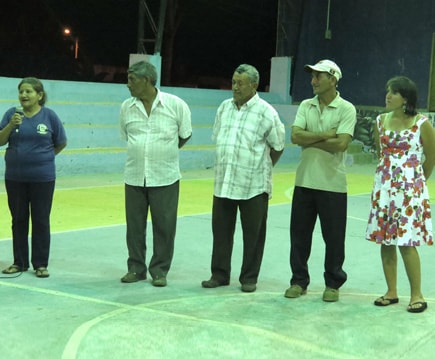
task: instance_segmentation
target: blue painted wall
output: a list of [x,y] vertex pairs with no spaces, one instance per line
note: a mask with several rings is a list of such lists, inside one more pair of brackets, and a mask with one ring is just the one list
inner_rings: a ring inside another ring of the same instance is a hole
[[[68,138],[68,146],[56,159],[58,177],[62,175],[123,172],[125,160],[125,143],[120,139],[118,119],[120,106],[123,100],[131,96],[125,84],[118,84],[56,81],[54,80],[42,80],[48,97],[46,106],[53,109],[59,116],[64,124]],[[189,104],[192,114],[193,136],[180,152],[180,166],[182,170],[212,168],[214,161],[214,148],[211,139],[212,128],[217,107],[223,100],[232,96],[231,91],[184,88],[176,88],[162,87],[162,90],[176,95],[182,98]],[[289,143],[289,129],[295,115],[297,107],[283,103],[279,95],[270,93],[260,93],[260,96],[275,106],[286,126],[287,132],[287,147],[279,163],[294,162],[299,158],[299,149]],[[20,79],[0,77],[0,115],[2,116],[7,109],[18,104],[18,96],[17,87]],[[0,174],[4,174],[4,161],[0,161]],[[5,147],[0,149],[2,156]]]
[[311,64],[322,58],[328,58],[336,61],[342,69],[343,77],[339,85],[339,89],[344,97],[356,105],[377,106],[384,106],[385,84],[388,79],[396,75],[404,75],[410,77],[417,83],[419,90],[419,107],[427,108],[428,89],[432,46],[432,35],[435,31],[435,0],[402,1],[392,0],[331,0],[329,23],[332,36],[330,40],[324,38],[327,25],[328,0],[304,0],[304,8],[297,56],[294,60],[294,80],[292,86],[292,100],[299,102],[303,99],[312,96],[309,75],[303,70],[304,64]]

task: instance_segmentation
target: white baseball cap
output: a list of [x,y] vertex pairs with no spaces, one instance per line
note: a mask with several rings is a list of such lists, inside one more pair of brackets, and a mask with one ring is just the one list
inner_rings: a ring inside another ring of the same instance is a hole
[[337,81],[341,79],[342,78],[342,74],[341,70],[338,65],[334,62],[330,60],[324,59],[325,60],[321,60],[314,65],[308,65],[308,64],[304,66],[305,70],[311,72],[311,71],[324,72],[328,73],[336,77]]

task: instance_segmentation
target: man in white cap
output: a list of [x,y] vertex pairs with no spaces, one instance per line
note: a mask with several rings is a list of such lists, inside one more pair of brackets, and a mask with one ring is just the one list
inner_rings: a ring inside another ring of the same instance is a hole
[[292,272],[290,286],[285,293],[285,297],[297,298],[306,293],[310,280],[307,262],[311,253],[312,236],[317,217],[319,217],[325,246],[324,279],[326,287],[323,294],[323,301],[334,302],[339,299],[339,289],[348,278],[342,267],[345,256],[345,239],[347,208],[347,185],[345,169],[345,153],[353,135],[356,122],[356,111],[353,105],[342,98],[336,88],[342,76],[342,72],[336,63],[330,60],[322,60],[314,65],[306,65],[305,70],[311,73],[311,81],[314,97],[303,101],[299,107],[292,128],[291,141],[301,147],[301,159],[296,172],[295,185],[293,194],[290,224],[290,264]]

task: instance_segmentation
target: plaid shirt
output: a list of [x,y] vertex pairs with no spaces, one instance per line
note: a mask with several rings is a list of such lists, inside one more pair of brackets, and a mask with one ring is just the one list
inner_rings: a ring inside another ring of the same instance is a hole
[[272,161],[270,155],[271,148],[277,151],[283,150],[285,142],[285,129],[275,109],[257,94],[243,105],[239,110],[232,99],[224,100],[217,111],[212,138],[216,143],[215,171],[214,196],[232,199],[249,199],[262,193],[267,193],[271,197],[272,187]]
[[120,119],[121,137],[127,141],[127,158],[125,168],[125,183],[134,186],[143,186],[152,187],[172,184],[181,178],[179,166],[179,151],[178,146],[179,138],[187,138],[192,134],[191,119],[191,113],[186,103],[176,96],[159,91],[148,116],[141,100],[133,97],[124,101],[121,106]]

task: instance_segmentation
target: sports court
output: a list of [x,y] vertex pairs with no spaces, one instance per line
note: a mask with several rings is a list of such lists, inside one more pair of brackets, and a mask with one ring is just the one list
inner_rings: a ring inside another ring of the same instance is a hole
[[[422,288],[430,309],[421,314],[408,313],[409,288],[402,262],[398,266],[399,304],[387,307],[377,307],[372,304],[374,299],[386,292],[378,246],[363,239],[368,212],[369,199],[374,165],[355,165],[348,168],[349,189],[346,269],[349,279],[341,289],[339,303],[322,302],[324,247],[318,226],[316,227],[310,263],[311,284],[306,295],[298,299],[286,299],[283,294],[289,283],[289,222],[291,193],[294,179],[294,167],[282,164],[275,169],[273,198],[269,209],[268,232],[263,263],[256,293],[241,293],[238,279],[241,257],[241,230],[237,229],[234,248],[232,281],[230,286],[204,290],[199,283],[210,276],[212,170],[190,171],[183,173],[175,254],[172,268],[168,276],[168,287],[154,288],[148,280],[130,284],[122,284],[119,279],[126,271],[125,226],[124,222],[122,174],[58,177],[52,216],[52,245],[48,279],[38,279],[31,270],[16,278],[0,280],[2,347],[2,358],[286,358],[433,358],[435,289],[432,272],[434,248],[424,247],[420,250],[422,265]],[[3,188],[0,194],[2,206],[0,253],[0,268],[8,267],[12,258],[9,220]],[[434,204],[435,184],[429,181]]]
[[[311,284],[306,295],[294,300],[283,297],[290,281],[289,254],[289,217],[297,154],[287,143],[284,155],[274,173],[273,197],[270,203],[266,246],[257,289],[254,293],[241,293],[238,279],[242,250],[240,222],[235,236],[232,279],[229,286],[212,289],[201,288],[201,281],[209,278],[212,242],[211,215],[213,171],[213,150],[210,133],[217,105],[231,94],[224,90],[192,88],[191,73],[188,59],[184,67],[173,67],[186,87],[165,88],[186,100],[192,110],[194,136],[181,152],[183,164],[191,166],[183,171],[174,259],[166,288],[154,288],[149,280],[125,285],[119,281],[127,269],[126,260],[123,178],[125,144],[119,140],[118,116],[121,102],[130,95],[124,84],[60,80],[69,70],[60,62],[61,54],[47,36],[55,33],[55,27],[48,17],[12,0],[16,11],[7,11],[7,2],[3,2],[6,27],[4,39],[18,39],[3,47],[9,52],[4,63],[28,69],[39,64],[41,75],[58,67],[63,76],[43,82],[50,98],[48,106],[54,109],[65,124],[68,136],[68,146],[58,159],[58,176],[51,218],[52,238],[48,279],[38,279],[32,270],[15,277],[0,275],[0,328],[2,332],[0,358],[57,359],[131,358],[136,359],[279,359],[283,358],[314,359],[433,358],[435,346],[435,283],[433,273],[435,248],[421,247],[422,289],[429,308],[421,314],[408,314],[409,286],[401,259],[398,268],[399,304],[377,308],[372,302],[386,290],[378,246],[364,240],[374,169],[374,164],[348,166],[349,194],[345,269],[349,278],[340,291],[340,301],[333,303],[322,302],[324,246],[319,226],[315,229],[310,264]],[[291,127],[298,103],[313,93],[303,65],[328,56],[344,67],[344,77],[339,91],[355,105],[382,106],[386,79],[397,74],[411,74],[418,84],[423,107],[433,113],[435,106],[435,30],[434,1],[401,1],[351,2],[279,0],[275,57],[266,56],[263,66],[271,68],[269,91],[260,95],[277,109],[287,129]],[[211,33],[199,30],[202,22],[209,29],[219,20],[212,11],[202,10],[200,21],[189,21],[189,27],[196,27],[198,35],[186,37],[188,46],[177,43],[185,56],[203,33],[208,37],[198,48],[201,67],[223,70],[223,64],[233,67],[242,62],[257,62],[253,56],[267,54],[259,39],[266,36],[262,23],[254,16],[241,16],[239,1],[195,1],[204,5],[224,8],[223,3],[232,4],[224,10],[231,36],[219,47],[224,32]],[[12,264],[10,218],[3,184],[0,180],[0,270]],[[0,103],[4,110],[17,105],[16,78],[4,77],[0,77]],[[104,50],[104,57],[109,58],[111,50],[121,54],[120,43],[98,26],[97,43],[111,42]],[[106,4],[82,16],[95,26],[103,17],[101,10],[111,10],[119,21],[124,15]],[[74,40],[74,65],[86,52],[84,30],[76,26],[72,29],[80,35],[80,53],[78,57],[78,36]],[[81,1],[64,2],[50,1],[61,9],[77,8]],[[203,59],[208,44],[218,50],[211,63]],[[428,183],[435,210],[435,175]],[[35,20],[37,31],[30,37],[24,32]],[[82,1],[87,8],[98,7],[95,1]],[[52,62],[45,49],[48,43],[54,54]],[[233,54],[243,54],[242,61],[234,63]],[[249,38],[238,32],[238,27],[249,30]],[[255,19],[255,26],[246,26],[249,19]],[[40,63],[33,58],[37,54],[44,57]],[[149,230],[148,245],[150,252],[152,239]],[[116,29],[116,21],[111,21],[110,28]],[[126,35],[125,26],[117,34]],[[159,55],[149,60],[161,61]],[[38,1],[31,6],[42,8]]]

